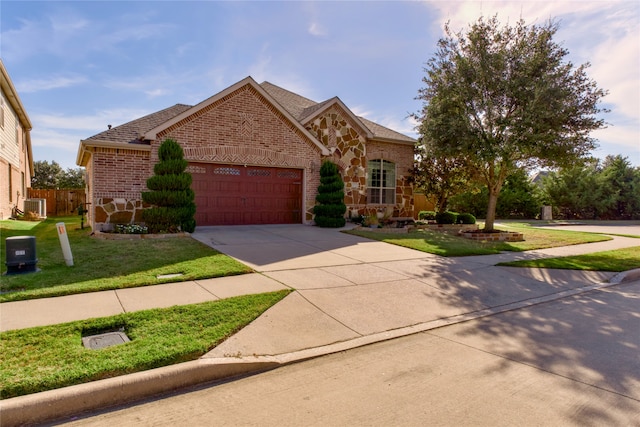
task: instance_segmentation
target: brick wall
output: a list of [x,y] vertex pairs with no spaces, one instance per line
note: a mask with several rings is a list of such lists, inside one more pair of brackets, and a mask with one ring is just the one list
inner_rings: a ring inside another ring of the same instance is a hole
[[252,87],[247,85],[233,92],[159,134],[152,144],[151,163],[159,161],[157,151],[160,144],[165,138],[173,138],[183,147],[186,159],[193,162],[205,162],[261,166],[269,167],[276,166],[304,169],[304,192],[303,209],[306,213],[304,220],[311,221],[310,209],[314,204],[319,182],[320,150],[309,138],[272,106]]

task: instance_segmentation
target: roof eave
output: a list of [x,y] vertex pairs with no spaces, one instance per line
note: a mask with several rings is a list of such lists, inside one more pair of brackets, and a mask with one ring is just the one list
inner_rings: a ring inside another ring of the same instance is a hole
[[309,123],[313,120],[319,116],[324,113],[335,105],[340,106],[349,116],[353,121],[365,131],[365,135],[367,139],[371,139],[375,137],[370,130],[337,96],[332,98],[333,102],[329,102],[321,108],[308,117],[307,117],[301,122],[305,125]]
[[414,146],[416,141],[410,141],[391,138],[379,137],[374,136],[371,140],[372,141],[388,143],[392,143],[404,145]]
[[87,140],[81,140],[76,160],[76,164],[79,166],[85,167],[92,152],[91,148],[105,148],[120,149],[136,151],[151,151],[151,146],[146,144],[133,144],[129,143],[125,144],[124,143],[106,140],[89,139]]

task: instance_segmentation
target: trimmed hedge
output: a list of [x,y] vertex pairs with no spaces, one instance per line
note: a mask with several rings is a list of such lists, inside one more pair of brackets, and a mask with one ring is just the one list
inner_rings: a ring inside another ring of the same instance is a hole
[[436,212],[434,211],[420,211],[418,215],[418,219],[421,220],[435,220],[436,218]]
[[194,218],[196,210],[194,192],[191,188],[192,176],[186,170],[188,163],[184,158],[183,148],[174,139],[165,139],[158,149],[159,162],[154,167],[154,175],[147,180],[147,186],[150,191],[141,193],[143,201],[153,206],[143,211],[143,218],[150,232],[158,233],[177,232],[181,231],[194,232],[196,224]]
[[437,224],[456,224],[458,215],[457,213],[448,211],[444,211],[446,212],[441,212],[437,213],[435,217]]
[[340,175],[337,165],[329,161],[325,161],[320,168],[320,183],[316,200],[318,204],[314,206],[315,222],[317,226],[336,228],[344,226],[346,222],[344,215],[346,211],[346,206],[344,203],[344,183]]
[[476,217],[473,215],[469,213],[464,213],[457,216],[457,223],[462,224],[475,224],[476,222]]

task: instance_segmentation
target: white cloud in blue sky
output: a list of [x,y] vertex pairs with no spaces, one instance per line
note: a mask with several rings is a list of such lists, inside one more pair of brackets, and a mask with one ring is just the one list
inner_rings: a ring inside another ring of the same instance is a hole
[[446,20],[455,28],[463,28],[480,17],[498,13],[499,20],[512,23],[521,17],[528,23],[542,23],[551,17],[561,22],[556,40],[563,43],[575,64],[590,63],[589,75],[610,92],[603,104],[613,111],[604,117],[613,126],[595,133],[600,145],[594,155],[622,154],[640,167],[640,7],[636,1],[564,1],[492,2],[488,1],[362,2],[70,1],[1,1],[0,53],[33,123],[32,137],[35,160],[55,160],[65,167],[74,167],[78,142],[106,129],[108,124],[117,125],[178,103],[195,104],[249,75],[259,82],[266,80],[317,101],[337,96],[358,114],[414,137],[414,124],[407,116],[421,107],[415,98],[422,82],[424,64],[434,52]]

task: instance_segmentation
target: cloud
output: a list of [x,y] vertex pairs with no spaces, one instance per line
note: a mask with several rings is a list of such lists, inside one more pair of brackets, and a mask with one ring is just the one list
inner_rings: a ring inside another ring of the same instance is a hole
[[314,36],[320,37],[325,36],[328,34],[326,29],[320,24],[316,22],[311,22],[308,28],[308,33]]
[[77,115],[39,114],[35,114],[31,116],[35,134],[36,129],[42,129],[42,131],[67,130],[82,132],[81,138],[85,138],[91,135],[86,134],[92,132],[96,133],[107,129],[108,124],[115,126],[125,123],[151,113],[152,112],[140,109],[124,109],[101,110],[91,115]]
[[25,80],[17,82],[16,86],[19,93],[32,93],[47,90],[70,87],[80,85],[88,82],[87,77],[79,75],[73,75],[71,76],[55,76],[45,79],[41,79]]

